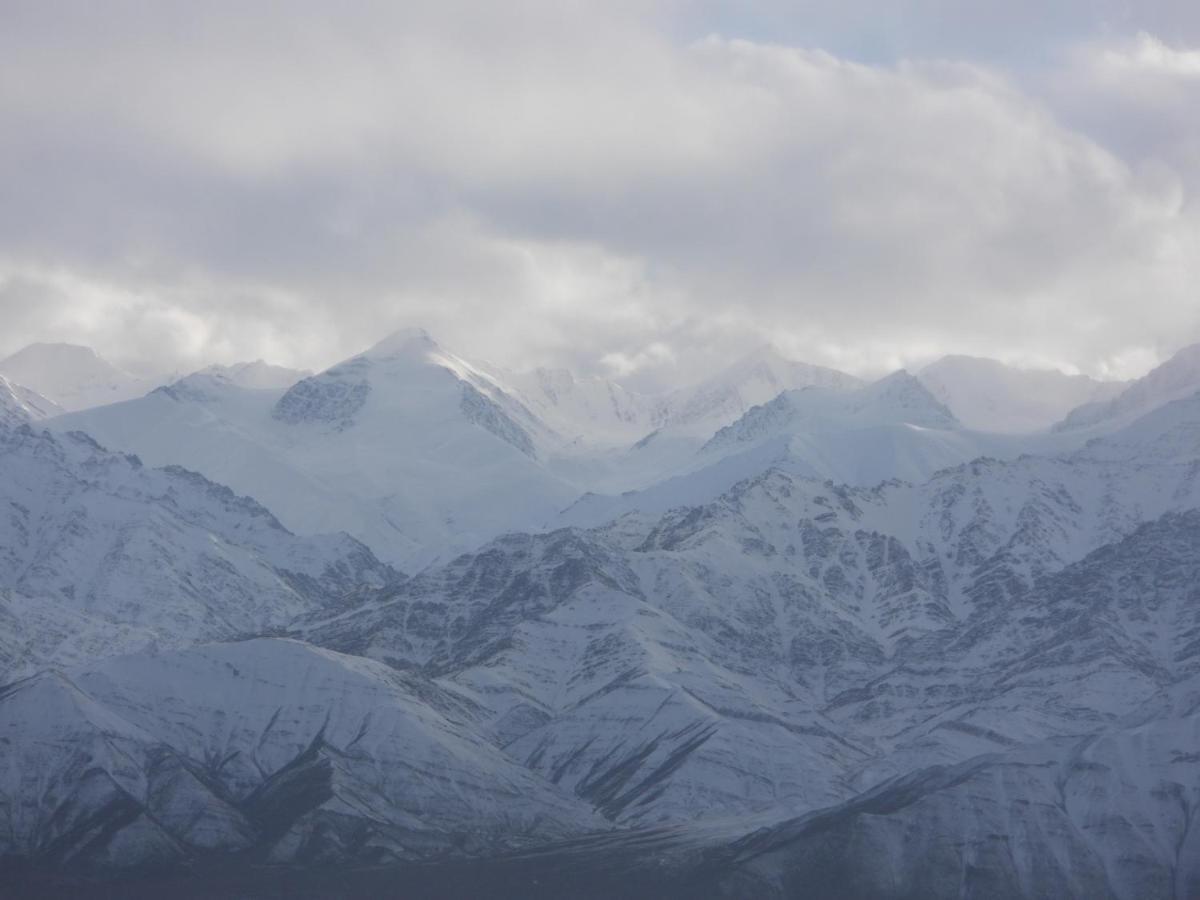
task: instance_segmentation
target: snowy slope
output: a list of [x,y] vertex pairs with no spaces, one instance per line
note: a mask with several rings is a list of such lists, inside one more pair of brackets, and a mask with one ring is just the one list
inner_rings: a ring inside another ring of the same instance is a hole
[[33,390],[70,412],[139,397],[156,386],[162,381],[139,377],[123,371],[100,357],[90,347],[61,343],[35,343],[0,361],[0,374]]
[[987,432],[1018,433],[1034,432],[1049,428],[1078,406],[1111,399],[1127,385],[1119,382],[1101,382],[1083,375],[1069,375],[1052,369],[1022,369],[989,359],[964,356],[947,356],[921,369],[916,375],[924,386],[954,413],[955,417],[969,429]]
[[1132,464],[1161,463],[1185,463],[1196,459],[1200,442],[1200,389],[1189,396],[1163,404],[1123,427],[1088,442],[1078,455],[1082,458],[1126,461]]
[[471,703],[419,677],[400,674],[378,664],[279,639],[206,645],[175,653],[122,657],[71,675],[51,671],[0,689],[0,786],[4,824],[0,852],[64,870],[91,870],[201,859],[213,852],[250,852],[266,862],[373,862],[455,853],[467,854],[567,835],[595,825],[588,810],[506,757],[471,731]]
[[1068,898],[1186,898],[1200,894],[1200,834],[1194,827],[1192,812],[1200,801],[1200,762],[1194,748],[1200,745],[1200,698],[1194,682],[1159,697],[1152,715],[1136,713],[1115,726],[1087,736],[1062,739],[974,759],[952,767],[920,769],[841,805],[754,833],[733,845],[728,872],[722,877],[718,896],[843,898],[1050,896]]
[[41,421],[64,412],[58,405],[35,392],[0,375],[0,427],[6,426],[13,427],[22,424]]
[[86,663],[112,656],[159,646],[161,637],[154,628],[118,622],[104,615],[82,611],[70,599],[47,596],[33,597],[0,589],[0,682],[29,676],[49,666],[67,666]]
[[625,444],[634,442],[653,428],[656,397],[631,391],[613,381],[598,377],[582,378],[565,369],[538,368],[528,372],[497,372],[499,376],[544,420],[564,436],[585,444]]
[[1065,431],[1078,430],[1107,431],[1123,426],[1150,411],[1169,402],[1187,397],[1200,391],[1200,344],[1186,347],[1146,375],[1132,382],[1117,396],[1105,401],[1086,404],[1070,412],[1055,428]]
[[577,490],[549,472],[539,459],[559,437],[487,375],[439,347],[424,332],[404,332],[323,373],[303,379],[284,392],[242,389],[223,376],[197,374],[132,402],[56,419],[55,428],[86,430],[108,445],[135,452],[150,464],[182,464],[263,502],[291,530],[307,534],[343,530],[368,544],[381,557],[410,570],[473,547],[506,530],[538,528],[577,496]]
[[55,435],[25,426],[0,432],[0,589],[10,595],[2,613],[16,622],[6,637],[10,644],[0,670],[88,656],[86,645],[101,647],[100,638],[119,638],[123,647],[146,638],[167,646],[262,631],[368,585],[380,586],[398,576],[360,544],[345,535],[296,538],[259,504],[182,468],[148,469],[136,458],[108,452],[82,433]]

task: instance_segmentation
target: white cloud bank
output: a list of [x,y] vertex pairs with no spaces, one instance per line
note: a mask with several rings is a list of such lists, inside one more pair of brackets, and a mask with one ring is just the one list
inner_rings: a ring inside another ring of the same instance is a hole
[[1144,33],[1066,35],[1044,51],[1053,64],[1030,72],[993,54],[978,60],[949,46],[920,57],[854,62],[821,49],[730,37],[738,23],[682,3],[525,3],[353,4],[335,16],[327,6],[202,4],[18,5],[0,39],[0,353],[36,339],[81,340],[118,359],[152,358],[165,365],[260,356],[315,367],[357,350],[396,325],[423,323],[451,345],[505,364],[558,363],[642,380],[692,375],[766,337],[811,361],[872,373],[955,350],[1126,376],[1200,335],[1200,116],[1199,52]]

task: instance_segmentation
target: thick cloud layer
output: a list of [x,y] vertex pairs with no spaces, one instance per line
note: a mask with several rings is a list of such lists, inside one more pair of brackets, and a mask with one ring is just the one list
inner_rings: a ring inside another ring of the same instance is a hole
[[823,12],[828,5],[541,2],[329,5],[7,3],[0,52],[0,354],[38,338],[86,341],[112,357],[175,366],[261,356],[283,363],[318,367],[356,350],[398,325],[423,323],[451,345],[506,365],[548,363],[625,376],[640,384],[691,376],[767,337],[798,357],[870,373],[957,351],[1129,376],[1200,335],[1200,16],[1191,4],[1045,4],[964,5],[913,0],[880,19],[865,2]]

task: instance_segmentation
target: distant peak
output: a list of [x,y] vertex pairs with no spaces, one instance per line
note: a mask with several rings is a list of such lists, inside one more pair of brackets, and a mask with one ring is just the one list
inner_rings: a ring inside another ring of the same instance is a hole
[[425,328],[414,327],[396,330],[366,351],[364,355],[368,357],[386,357],[438,349],[438,345]]
[[886,386],[895,386],[910,385],[915,388],[919,388],[924,392],[924,388],[920,381],[906,369],[901,368],[884,376],[876,381],[874,384],[881,387]]
[[941,357],[925,366],[921,371],[922,374],[935,372],[946,369],[955,370],[966,368],[998,370],[1009,368],[1006,364],[998,360],[990,358],[963,354],[950,354]]
[[28,345],[12,354],[6,361],[11,362],[28,359],[49,358],[60,360],[85,360],[91,362],[103,361],[93,348],[83,345],[61,342],[37,342]]
[[871,395],[878,396],[901,397],[899,396],[915,397],[940,407],[942,405],[926,387],[919,378],[902,368],[886,375],[867,386],[865,390]]
[[736,359],[730,368],[737,369],[764,363],[777,362],[791,364],[797,362],[787,356],[773,343],[768,341],[756,345]]
[[872,402],[882,402],[899,409],[922,412],[923,416],[912,424],[921,424],[933,427],[956,427],[959,423],[951,411],[927,389],[920,379],[902,368],[869,385],[862,392],[863,398],[870,398]]
[[751,349],[746,356],[768,356],[780,358],[788,358],[779,348],[776,344],[770,341],[764,341]]
[[68,353],[74,353],[93,356],[97,355],[95,351],[92,347],[68,342],[34,342],[26,347],[25,350],[35,350]]

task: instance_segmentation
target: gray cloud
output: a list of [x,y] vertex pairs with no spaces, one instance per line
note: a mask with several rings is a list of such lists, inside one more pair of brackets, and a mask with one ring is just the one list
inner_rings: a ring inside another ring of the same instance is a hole
[[[866,6],[806,17],[781,5],[525,3],[353,4],[333,17],[324,4],[79,4],[14,4],[0,49],[0,353],[35,339],[81,340],[120,360],[149,358],[168,366],[259,356],[312,367],[332,362],[401,324],[424,323],[453,346],[510,365],[533,361],[625,375],[640,383],[694,374],[766,338],[813,360],[871,373],[955,350],[1127,375],[1200,335],[1200,218],[1194,198],[1200,170],[1196,49],[1179,41],[1200,34],[1191,6],[1066,4],[1039,26],[1035,4],[1004,4],[970,16],[935,2],[905,4],[905,18],[866,25]],[[1023,42],[1038,64],[1013,51]],[[1171,27],[1172,44],[1152,33]]]

